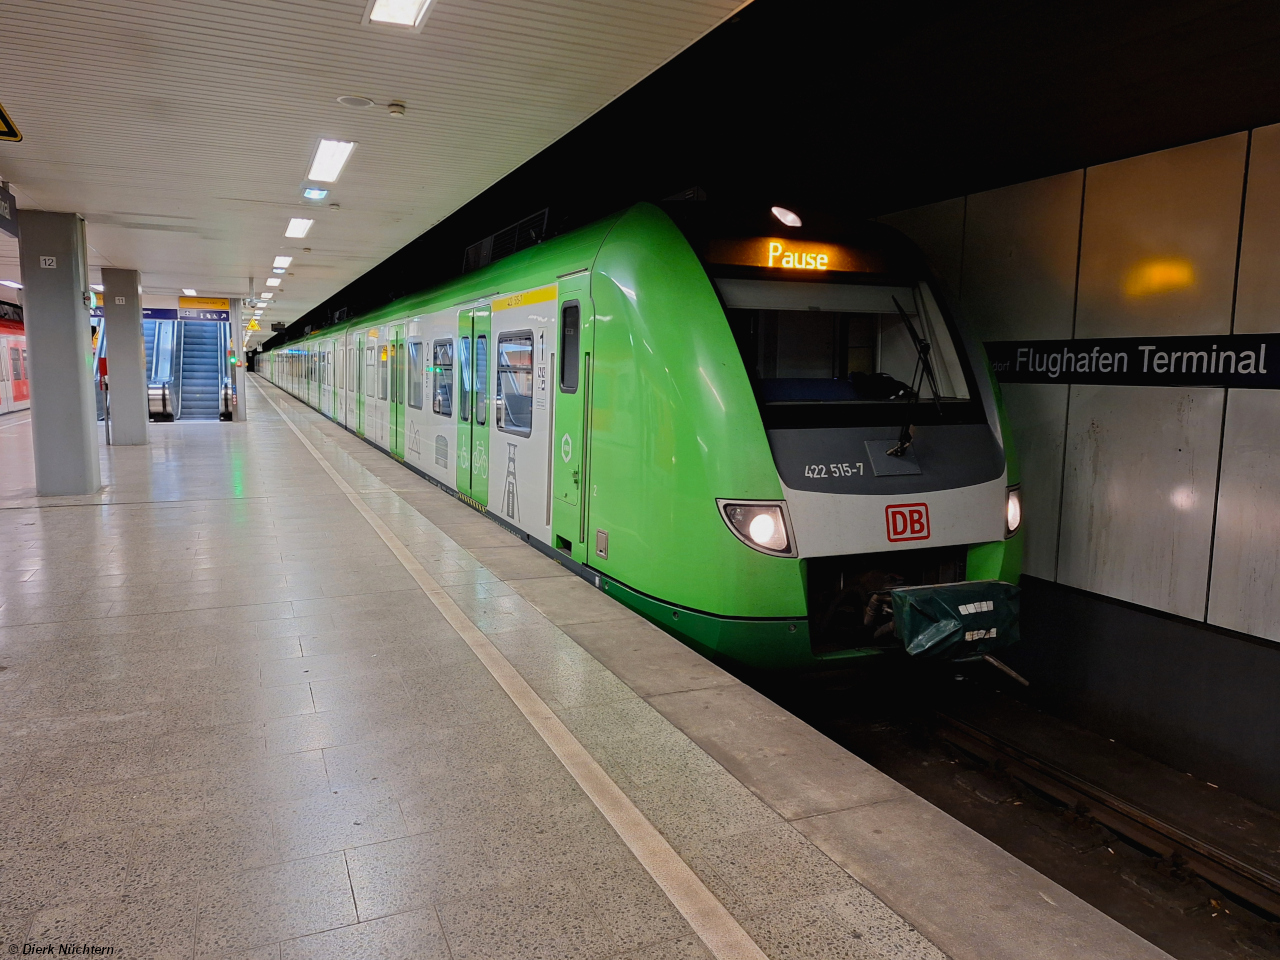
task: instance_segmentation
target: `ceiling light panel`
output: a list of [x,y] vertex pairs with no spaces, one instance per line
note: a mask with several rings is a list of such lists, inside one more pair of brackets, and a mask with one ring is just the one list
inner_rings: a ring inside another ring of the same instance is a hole
[[9,280],[0,280],[0,284],[16,289],[22,289],[22,284],[18,282]]
[[405,28],[416,30],[420,30],[425,20],[431,4],[431,0],[370,0],[365,17],[365,22]]
[[289,238],[301,238],[306,237],[309,230],[313,224],[315,220],[303,218],[291,218],[285,232],[285,236]]
[[290,256],[281,255],[275,257],[273,263],[273,268],[286,268],[291,265],[294,257]]
[[261,299],[270,299],[275,296],[273,292],[263,292],[260,296]]
[[197,296],[197,291],[192,288],[183,288],[182,292],[185,296],[192,297]]
[[276,287],[280,285],[282,281],[279,277],[272,277],[265,280],[266,285],[272,287]]
[[306,179],[322,183],[331,183],[336,181],[356,145],[356,142],[327,139],[322,139],[317,148],[307,175]]
[[104,285],[100,284],[90,284],[91,291],[100,292],[104,292]]

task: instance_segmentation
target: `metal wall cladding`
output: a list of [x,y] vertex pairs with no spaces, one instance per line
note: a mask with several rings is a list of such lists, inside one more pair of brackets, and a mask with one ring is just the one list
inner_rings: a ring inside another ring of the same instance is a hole
[[1082,170],[969,196],[964,229],[963,309],[973,335],[981,340],[1070,338],[1072,333],[1083,174]]
[[930,267],[941,283],[944,296],[953,309],[960,301],[966,198],[961,197],[880,217],[881,221],[897,229],[912,239],[923,252]]
[[1253,130],[1249,158],[1247,193],[1242,230],[1234,332],[1244,333],[1280,332],[1280,272],[1275,269],[1280,256],[1280,124]]
[[1188,618],[1202,619],[1204,615],[1224,394],[1222,389],[1109,386],[1072,386],[1066,444],[1058,576],[1060,582]]
[[1087,172],[1081,245],[1076,336],[1085,337],[1229,333],[1247,137],[1242,133],[1089,168]]
[[1208,622],[1243,632],[1280,641],[1280,481],[1280,392],[1232,390],[1229,397],[1226,417]]
[[1069,387],[1065,384],[1005,384],[1002,389],[1020,463],[1023,504],[1024,550],[1023,571],[1030,575],[1050,580],[1056,579],[1059,513],[1062,479],[1064,435]]

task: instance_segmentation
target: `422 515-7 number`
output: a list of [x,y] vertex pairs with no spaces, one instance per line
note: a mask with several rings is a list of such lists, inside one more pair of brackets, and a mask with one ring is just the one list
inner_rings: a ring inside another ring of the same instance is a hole
[[809,464],[804,467],[804,474],[806,478],[829,478],[858,475],[864,475],[864,466],[862,462],[846,463],[816,464]]

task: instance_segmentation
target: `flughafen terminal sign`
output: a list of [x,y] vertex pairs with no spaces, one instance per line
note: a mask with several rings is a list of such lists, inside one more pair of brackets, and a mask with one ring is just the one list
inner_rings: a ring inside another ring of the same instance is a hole
[[1197,336],[1145,338],[1114,338],[987,342],[985,346],[997,380],[1007,383],[1056,383],[1159,386],[1209,386],[1280,389],[1280,334]]

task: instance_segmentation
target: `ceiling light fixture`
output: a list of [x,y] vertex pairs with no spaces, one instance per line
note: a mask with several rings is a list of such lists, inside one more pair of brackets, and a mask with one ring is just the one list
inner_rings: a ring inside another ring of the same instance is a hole
[[801,219],[797,214],[786,208],[779,206],[772,206],[771,213],[781,222],[790,227],[799,227],[803,225]]
[[431,4],[431,0],[370,0],[364,21],[375,23],[408,28],[419,30],[426,18],[427,13]]
[[312,187],[308,187],[303,190],[303,195],[306,199],[313,200],[322,200],[328,195],[328,190],[322,188]]
[[342,105],[355,108],[366,108],[373,105],[375,101],[369,98],[360,96],[344,95],[336,98],[337,102]]
[[266,285],[271,287],[275,287],[279,286],[282,282],[281,278],[277,277],[272,277],[265,280]]
[[293,256],[279,255],[274,258],[273,265],[274,268],[286,268],[292,264]]
[[285,236],[289,238],[304,238],[315,221],[313,219],[299,218],[291,218],[285,232]]
[[100,284],[90,284],[91,291],[100,292],[104,292],[104,285]]
[[283,274],[286,272],[285,268],[280,267],[276,267],[271,269],[274,274]]
[[0,280],[0,284],[16,289],[22,289],[23,285],[19,282],[8,280]]
[[185,296],[192,297],[197,296],[197,291],[192,288],[183,288],[182,292]]
[[306,179],[323,183],[331,183],[336,181],[355,146],[356,142],[328,139],[322,139],[317,148],[307,175]]
[[264,292],[260,294],[260,298],[265,300],[270,299],[274,296],[274,292]]

